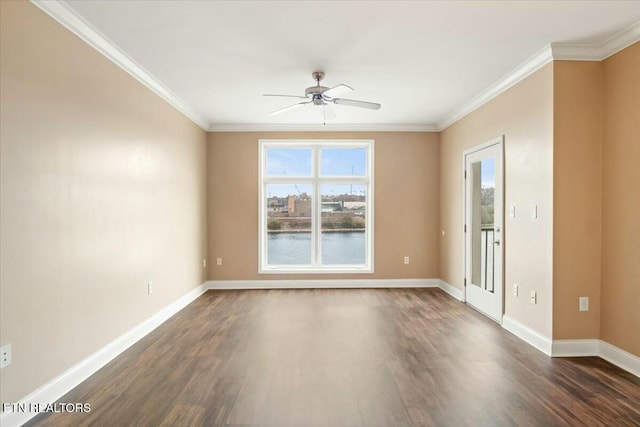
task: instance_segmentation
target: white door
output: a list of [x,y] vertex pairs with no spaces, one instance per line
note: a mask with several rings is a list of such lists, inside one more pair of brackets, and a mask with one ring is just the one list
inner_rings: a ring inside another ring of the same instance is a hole
[[503,225],[503,137],[499,137],[479,146],[464,152],[465,198],[465,225],[465,296],[466,302],[493,319],[500,322],[503,312],[503,288],[502,277],[503,247],[502,243]]

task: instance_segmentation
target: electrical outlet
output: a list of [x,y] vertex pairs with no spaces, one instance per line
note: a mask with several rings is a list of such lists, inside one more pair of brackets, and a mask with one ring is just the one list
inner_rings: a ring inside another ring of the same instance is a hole
[[579,311],[583,311],[584,312],[589,311],[589,298],[587,297],[579,297]]
[[208,260],[204,259],[203,258],[202,263],[203,268],[206,268],[207,266],[207,261]]
[[11,354],[11,344],[8,344],[0,348],[0,369],[4,368],[11,364],[12,359]]
[[519,289],[518,284],[515,284],[514,282],[513,287],[513,295],[517,297],[518,295]]
[[154,294],[153,293],[153,282],[148,282],[148,295]]
[[537,292],[532,290],[530,294],[530,300],[533,305],[537,304]]
[[409,256],[405,256],[404,259],[404,264],[407,265],[410,263],[410,259]]
[[223,262],[221,257],[218,257],[216,261],[217,266],[221,266],[223,263]]

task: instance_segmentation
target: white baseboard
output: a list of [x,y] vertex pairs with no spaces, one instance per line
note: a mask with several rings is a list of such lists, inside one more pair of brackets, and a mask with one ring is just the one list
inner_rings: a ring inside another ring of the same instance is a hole
[[439,286],[439,279],[342,279],[314,280],[214,280],[206,282],[207,287],[212,290],[221,289],[231,290],[246,289],[308,289],[331,288],[430,288]]
[[557,340],[551,341],[547,338],[507,316],[503,316],[503,327],[528,343],[552,357],[599,357],[626,371],[640,378],[640,357],[636,356],[621,349],[607,342],[597,339],[579,339]]
[[600,340],[599,343],[599,352],[598,356],[627,371],[640,378],[640,357],[627,352],[607,342]]
[[439,286],[442,290],[458,300],[464,302],[464,291],[450,284],[445,281],[440,279],[439,282]]
[[233,290],[248,289],[303,289],[326,288],[425,288],[438,287],[459,301],[464,301],[464,294],[462,290],[440,279],[332,279],[329,280],[214,280],[206,282],[207,288],[212,290],[219,289]]
[[[206,284],[202,284],[159,311],[149,318],[69,369],[49,382],[40,387],[16,403],[23,404],[28,407],[32,404],[52,403],[56,401],[138,341],[163,323],[205,292],[207,288]],[[38,414],[34,412],[4,412],[0,417],[0,426],[5,427],[20,426]]]
[[525,325],[506,315],[503,315],[502,322],[502,327],[523,340],[544,353],[550,356],[552,352],[552,343],[551,339],[545,336]]
[[597,356],[599,353],[600,340],[596,339],[573,339],[569,340],[553,340],[552,345],[552,350],[551,357],[570,357],[593,356]]
[[640,357],[636,356],[621,349],[607,342],[597,339],[582,339],[580,340],[553,340],[552,357],[585,357],[594,356],[599,357],[629,372],[640,378]]

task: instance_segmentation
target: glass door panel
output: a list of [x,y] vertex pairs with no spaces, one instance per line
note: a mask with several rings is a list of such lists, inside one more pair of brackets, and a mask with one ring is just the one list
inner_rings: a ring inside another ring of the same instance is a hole
[[465,152],[465,276],[466,280],[465,297],[466,302],[495,320],[501,321],[503,292],[502,277],[502,248],[501,244],[503,199],[502,155],[503,151],[502,138],[495,143]]

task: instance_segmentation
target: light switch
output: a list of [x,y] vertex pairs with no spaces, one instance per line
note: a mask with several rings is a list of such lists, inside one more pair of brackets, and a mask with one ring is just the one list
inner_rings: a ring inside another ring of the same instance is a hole
[[510,206],[510,210],[509,210],[511,219],[516,217],[516,205],[514,204]]
[[530,204],[530,218],[533,219],[537,219],[538,217],[538,207],[536,204],[532,204],[531,206]]
[[589,298],[587,297],[579,297],[579,311],[589,311]]

